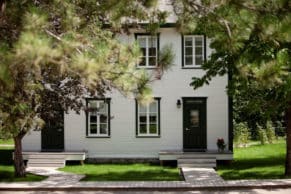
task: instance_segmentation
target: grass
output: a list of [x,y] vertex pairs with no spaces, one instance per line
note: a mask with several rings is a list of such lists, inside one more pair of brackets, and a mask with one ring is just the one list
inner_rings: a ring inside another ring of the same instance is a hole
[[252,145],[246,148],[234,148],[234,161],[229,165],[218,165],[218,174],[227,180],[248,179],[270,179],[285,178],[284,173],[285,168],[284,167],[285,163],[286,151],[286,145],[285,140],[279,140],[273,144],[259,145],[258,144]]
[[14,151],[11,147],[9,148],[5,147],[4,149],[0,148],[0,182],[19,182],[23,181],[27,182],[34,181],[39,181],[43,180],[48,177],[30,174],[28,173],[26,177],[20,178],[15,178],[14,175],[14,170],[12,156],[12,152]]
[[66,172],[70,172],[78,174],[84,174],[87,176],[81,180],[83,181],[173,181],[182,180],[179,174],[179,170],[177,168],[169,167],[163,167],[155,165],[145,164],[86,164],[84,165],[75,165],[67,166],[59,170],[61,170]]
[[26,182],[37,181],[41,181],[48,177],[46,177],[37,175],[29,174],[29,173],[25,176],[27,177],[15,178],[14,175],[14,167],[11,165],[0,165],[0,182],[20,182],[24,181]]
[[13,139],[6,139],[8,140],[4,139],[0,139],[0,144],[10,145],[14,145]]
[[9,139],[5,140],[4,139],[0,139],[0,150],[7,150],[8,149],[9,150],[14,148],[14,144],[13,139]]

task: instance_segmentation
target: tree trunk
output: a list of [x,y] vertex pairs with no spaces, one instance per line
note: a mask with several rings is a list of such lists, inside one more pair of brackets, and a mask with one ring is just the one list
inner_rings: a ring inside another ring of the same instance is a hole
[[290,101],[289,106],[286,113],[286,140],[287,150],[286,157],[285,174],[287,176],[291,176],[291,103]]
[[22,141],[23,135],[19,135],[15,137],[14,138],[15,149],[14,152],[14,163],[15,173],[15,177],[25,177],[26,175],[25,171],[25,167],[22,152]]

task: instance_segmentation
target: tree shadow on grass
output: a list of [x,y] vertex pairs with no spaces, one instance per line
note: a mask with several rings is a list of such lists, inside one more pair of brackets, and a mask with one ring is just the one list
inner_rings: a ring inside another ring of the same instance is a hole
[[9,165],[1,165],[0,168],[0,182],[13,182],[30,181],[41,181],[47,178],[48,177],[43,176],[35,175],[28,173],[27,173],[26,177],[24,177],[18,178],[14,177],[14,170],[13,166]]
[[118,172],[110,171],[107,173],[94,173],[86,174],[86,177],[81,180],[82,181],[178,181],[182,180],[178,172],[174,172],[163,170],[149,170],[143,171],[135,170],[129,170],[131,171]]
[[12,155],[12,154],[14,150],[15,149],[6,149],[8,150],[1,149],[0,152],[0,165],[9,165],[13,164]]
[[275,157],[264,157],[260,158],[242,159],[235,161],[234,161],[229,165],[219,165],[217,169],[218,169],[219,173],[223,178],[227,180],[248,179],[264,179],[285,178],[289,178],[284,176],[284,172],[285,158],[284,156],[277,156]]

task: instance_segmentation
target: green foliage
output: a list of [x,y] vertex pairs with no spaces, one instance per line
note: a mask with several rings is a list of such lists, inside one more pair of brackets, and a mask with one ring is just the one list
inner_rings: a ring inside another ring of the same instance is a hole
[[291,6],[289,0],[267,1],[239,1],[235,0],[223,1],[204,1],[181,0],[177,1],[172,1],[175,6],[175,10],[179,18],[179,28],[181,32],[190,32],[204,34],[211,39],[211,46],[215,51],[203,65],[206,73],[203,77],[194,77],[191,84],[195,89],[205,84],[210,84],[213,77],[223,75],[228,73],[230,77],[230,82],[228,86],[228,93],[233,96],[237,122],[243,122],[253,120],[249,123],[254,129],[257,124],[264,125],[267,120],[276,120],[279,114],[281,115],[291,97],[291,41],[290,37],[291,31]]
[[[124,0],[100,1],[87,0],[19,1],[4,1],[0,2],[6,5],[0,11],[0,126],[0,137],[7,138],[15,137],[20,141],[29,130],[38,130],[42,128],[45,120],[54,115],[54,111],[61,109],[65,111],[70,109],[78,112],[82,109],[84,97],[88,95],[102,97],[108,91],[117,90],[126,96],[132,96],[142,101],[149,101],[152,97],[149,85],[151,76],[144,70],[135,68],[136,63],[140,58],[140,50],[136,44],[126,45],[117,40],[116,33],[126,29],[127,21],[131,22],[143,20],[150,20],[152,33],[159,27],[158,23],[162,22],[166,14],[150,6],[155,4],[155,0],[147,1]],[[166,69],[171,57],[167,51],[160,64],[162,69]],[[104,28],[105,24],[109,28]]]
[[261,144],[261,145],[265,145],[267,143],[268,139],[266,132],[265,128],[264,130],[260,125],[258,128],[258,138]]
[[236,147],[247,147],[248,142],[249,144],[250,137],[250,133],[248,127],[246,123],[242,122],[243,123],[235,123],[234,126],[234,143]]
[[271,121],[268,121],[266,127],[266,135],[269,143],[272,144],[275,140],[276,139],[275,130]]

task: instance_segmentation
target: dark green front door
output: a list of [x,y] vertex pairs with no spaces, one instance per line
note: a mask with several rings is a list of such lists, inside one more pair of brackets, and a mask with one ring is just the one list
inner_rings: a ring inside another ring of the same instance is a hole
[[62,110],[58,111],[54,111],[54,112],[53,116],[48,119],[48,117],[45,121],[46,123],[44,128],[42,129],[41,134],[41,139],[42,151],[63,151],[64,149],[64,114]]
[[183,98],[183,145],[184,151],[205,151],[207,148],[206,139],[206,98]]

